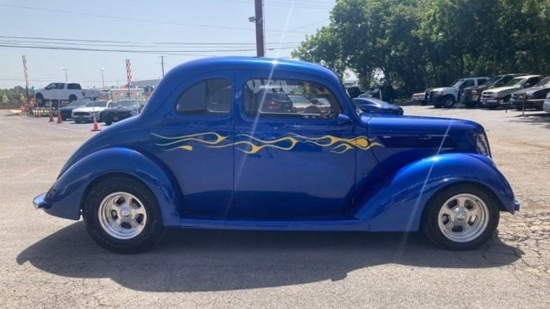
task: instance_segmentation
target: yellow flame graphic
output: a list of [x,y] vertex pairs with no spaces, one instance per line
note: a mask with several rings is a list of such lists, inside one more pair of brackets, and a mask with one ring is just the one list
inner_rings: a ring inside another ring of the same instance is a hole
[[215,132],[207,132],[174,137],[168,137],[153,133],[151,134],[168,142],[154,144],[161,147],[168,146],[175,146],[166,150],[169,151],[180,149],[188,151],[193,151],[193,146],[188,144],[176,146],[177,144],[193,142],[199,143],[208,148],[218,148],[235,147],[239,150],[247,154],[255,154],[266,148],[272,148],[285,151],[291,151],[299,142],[310,143],[325,148],[329,148],[331,152],[341,154],[355,148],[363,150],[367,150],[375,146],[382,146],[381,144],[370,141],[366,136],[360,136],[349,139],[341,138],[330,135],[326,135],[319,137],[309,137],[296,134],[292,134],[273,140],[262,140],[250,135],[242,134],[236,135],[237,138],[243,137],[251,141],[246,140],[236,141],[232,143],[224,143],[229,136],[223,136]]

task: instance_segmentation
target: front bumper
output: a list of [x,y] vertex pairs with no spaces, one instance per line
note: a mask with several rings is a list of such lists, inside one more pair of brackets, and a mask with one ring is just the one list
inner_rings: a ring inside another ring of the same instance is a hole
[[33,199],[33,204],[36,210],[48,208],[51,206],[50,204],[46,202],[45,197],[46,197],[46,193],[42,193]]
[[523,100],[513,100],[512,103],[513,106],[518,109],[522,109],[524,105],[526,109],[527,108],[542,108],[543,106],[544,99],[529,99],[525,101]]
[[482,106],[485,107],[497,107],[507,105],[504,100],[503,98],[482,98],[481,101]]

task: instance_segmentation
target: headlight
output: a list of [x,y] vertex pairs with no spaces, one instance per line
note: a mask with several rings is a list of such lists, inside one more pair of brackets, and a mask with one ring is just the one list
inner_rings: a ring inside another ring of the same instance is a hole
[[491,158],[491,153],[489,143],[486,135],[485,132],[481,132],[476,135],[476,148],[478,152],[478,153],[483,154]]

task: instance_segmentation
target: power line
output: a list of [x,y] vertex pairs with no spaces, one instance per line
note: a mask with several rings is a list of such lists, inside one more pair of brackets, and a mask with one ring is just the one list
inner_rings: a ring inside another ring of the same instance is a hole
[[[51,46],[34,45],[14,44],[6,44],[0,43],[0,47],[9,48],[39,49],[50,50],[80,51],[107,52],[137,53],[154,54],[170,54],[191,55],[195,55],[205,53],[217,53],[240,52],[255,51],[255,48],[241,49],[210,50],[148,50],[126,49],[109,49],[93,48],[73,47]],[[283,49],[292,49],[295,47],[286,47],[282,48],[268,48],[268,50]]]
[[[159,24],[166,24],[182,26],[189,27],[212,28],[217,29],[227,29],[249,31],[254,31],[256,30],[248,27],[239,27],[217,26],[209,24],[191,24],[178,22],[166,21],[159,22],[158,20],[154,20],[138,18],[126,17],[110,15],[100,14],[89,12],[84,13],[84,12],[66,10],[58,9],[53,9],[33,7],[21,5],[0,4],[0,7],[8,7],[20,9],[51,12],[67,14],[73,15],[82,15],[88,17],[96,17],[120,20],[124,20],[134,22],[148,23]],[[293,32],[288,30],[265,30],[272,33]]]
[[[153,41],[149,42],[145,41],[131,41],[109,40],[79,39],[62,38],[40,37],[18,36],[0,36],[0,39],[6,39],[15,40],[20,42],[33,41],[54,41],[52,42],[45,42],[50,44],[61,44],[56,42],[76,44],[87,45],[91,44],[83,44],[79,42],[88,43],[93,43],[94,45],[101,44],[108,46],[129,46],[160,45],[164,46],[168,45],[185,46],[238,46],[249,45],[254,46],[255,42],[157,42]],[[288,45],[300,44],[300,42],[284,42]],[[115,45],[107,45],[112,43]],[[270,44],[277,44],[275,43],[267,43]],[[38,42],[43,44],[44,42]]]

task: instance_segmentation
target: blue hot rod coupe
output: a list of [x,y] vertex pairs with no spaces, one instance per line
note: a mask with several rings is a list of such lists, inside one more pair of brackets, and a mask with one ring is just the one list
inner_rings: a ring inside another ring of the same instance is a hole
[[[300,231],[423,231],[430,240],[444,248],[459,250],[475,248],[490,239],[497,228],[500,211],[514,212],[520,209],[509,184],[493,163],[486,133],[480,124],[465,120],[406,116],[383,113],[364,112],[355,106],[336,75],[326,68],[301,61],[246,57],[223,57],[190,61],[171,70],[160,82],[140,115],[126,119],[98,133],[83,144],[66,163],[52,187],[34,199],[35,207],[55,216],[77,220],[82,216],[88,233],[102,247],[118,253],[133,253],[150,249],[169,227],[221,229]],[[313,104],[296,108],[289,96],[301,95]],[[325,102],[323,109],[313,102]]]

